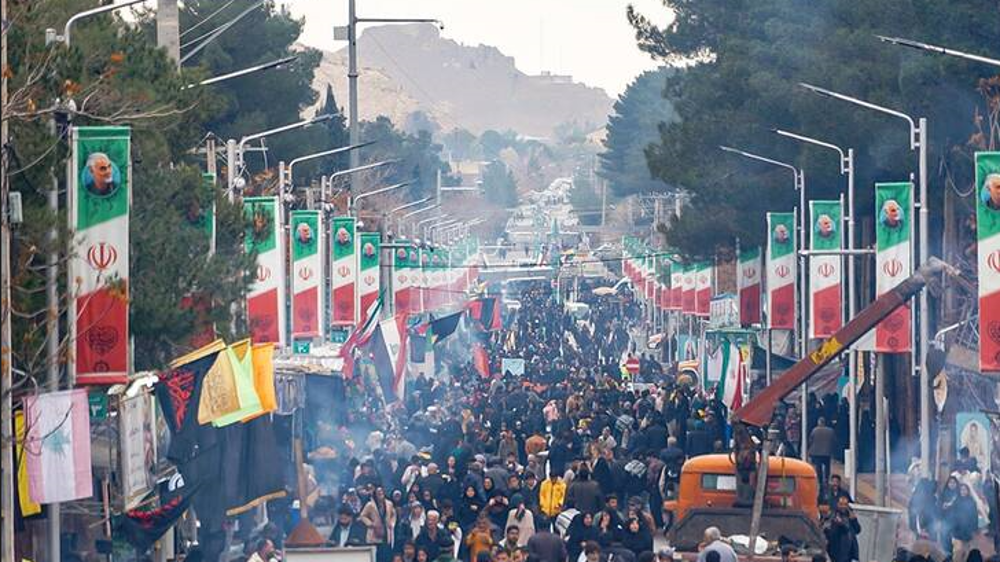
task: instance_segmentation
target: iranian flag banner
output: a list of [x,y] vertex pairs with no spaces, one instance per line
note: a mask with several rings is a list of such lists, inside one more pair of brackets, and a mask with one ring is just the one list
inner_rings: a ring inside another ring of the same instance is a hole
[[676,262],[672,262],[670,270],[670,292],[669,309],[678,311],[682,310],[683,296],[684,267]]
[[430,303],[430,278],[431,258],[429,249],[420,249],[418,253],[419,257],[418,266],[419,301],[418,312],[426,312],[431,310]]
[[247,312],[248,323],[253,343],[276,343],[280,346],[285,344],[285,308],[284,245],[281,241],[282,210],[277,197],[247,197],[243,199],[244,213],[248,223],[248,230],[245,236],[245,252],[257,254],[257,260],[254,281],[248,291]]
[[[913,185],[908,182],[875,183],[876,237],[876,296],[880,296],[910,276],[912,271],[911,245],[913,210],[912,195]],[[911,351],[910,338],[911,309],[909,302],[897,309],[876,326],[874,351],[884,353],[902,353]]]
[[[841,255],[814,255],[809,258],[810,317],[809,322],[809,337],[814,339],[831,337],[842,326],[843,320],[842,280]],[[842,250],[842,235],[840,227],[842,223],[842,210],[840,201],[826,201],[818,200],[809,202],[810,220],[812,227],[810,241],[812,250]]]
[[333,242],[331,270],[332,284],[332,315],[331,324],[337,326],[353,326],[357,324],[359,312],[356,301],[357,266],[355,252],[356,222],[353,217],[334,217],[331,230]]
[[358,234],[358,286],[357,290],[358,296],[358,301],[356,310],[363,311],[367,310],[378,296],[380,291],[380,247],[381,238],[379,232],[364,232]]
[[73,352],[68,354],[69,371],[80,385],[127,383],[129,369],[129,263],[129,219],[131,196],[130,128],[126,127],[74,127],[71,131],[72,162],[68,201],[69,228],[73,234],[73,249],[68,266],[70,337]]
[[306,210],[298,210],[290,212],[292,244],[292,338],[305,338],[324,337],[324,325],[322,318],[324,292],[322,255],[325,255],[324,248],[322,215],[320,211]]
[[657,290],[656,295],[658,308],[665,310],[669,309],[670,299],[670,270],[672,265],[669,259],[665,256],[657,256],[658,267],[657,268]]
[[795,288],[796,266],[795,219],[794,213],[782,212],[769,212],[767,216],[767,223],[769,244],[767,258],[768,328],[793,330],[795,326],[795,314],[796,306]]
[[657,272],[658,267],[657,262],[658,260],[654,254],[652,249],[644,244],[643,249],[645,255],[644,259],[645,263],[645,277],[646,281],[645,288],[645,294],[647,299],[651,304],[655,305],[655,298],[658,287]]
[[760,247],[741,249],[738,262],[738,284],[740,319],[741,326],[748,327],[761,323],[761,251]]
[[980,371],[1000,372],[1000,152],[981,152],[976,154],[977,219],[979,303]]
[[684,269],[682,288],[682,310],[684,314],[696,314],[695,284],[696,264],[688,264]]
[[710,313],[710,305],[712,297],[712,281],[713,267],[709,262],[704,262],[698,265],[695,277],[695,289],[696,315],[703,317],[708,317]]
[[[392,274],[393,285],[394,307],[394,313],[411,312],[411,308],[410,297],[412,281],[409,263],[409,250],[403,246],[395,250],[394,254]],[[406,242],[401,240],[400,244],[405,246]]]

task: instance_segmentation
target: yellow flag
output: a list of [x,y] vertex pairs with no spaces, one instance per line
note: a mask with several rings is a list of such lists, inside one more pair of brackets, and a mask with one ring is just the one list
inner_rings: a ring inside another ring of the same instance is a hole
[[15,415],[15,430],[17,469],[18,487],[18,497],[22,516],[26,517],[35,515],[41,512],[41,505],[32,501],[29,491],[29,482],[27,468],[27,460],[24,455],[23,445],[25,436],[25,424],[23,411],[17,411]]

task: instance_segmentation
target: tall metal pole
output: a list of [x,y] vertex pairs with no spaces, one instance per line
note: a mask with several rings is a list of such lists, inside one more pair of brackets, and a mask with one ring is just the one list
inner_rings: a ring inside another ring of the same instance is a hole
[[[926,352],[928,348],[930,323],[929,314],[928,291],[921,291],[919,298],[919,330],[918,349],[914,349],[914,361],[919,361],[919,382],[920,439],[921,469],[922,476],[927,477],[931,475],[930,458],[930,422],[932,414],[929,401],[930,389],[929,374],[926,367]],[[929,229],[928,225],[929,207],[927,184],[928,180],[927,159],[928,137],[927,118],[919,118],[916,134],[919,144],[919,199],[920,203],[919,214],[919,260],[918,267],[926,263],[929,256]]]
[[[926,117],[916,120],[902,112],[843,94],[801,82],[800,86],[817,94],[851,103],[855,105],[903,119],[908,123],[910,130],[910,150],[918,150],[919,166],[919,248],[915,251],[911,251],[911,258],[919,258],[918,268],[928,257],[928,229],[927,172],[926,153],[928,141]],[[930,476],[930,443],[929,439],[931,410],[929,405],[930,383],[924,367],[929,332],[928,297],[923,291],[919,298],[919,310],[914,320],[917,324],[911,324],[911,336],[912,344],[911,365],[912,371],[919,371],[920,381],[920,394],[921,472],[923,476]],[[896,43],[892,38],[884,38]]]
[[[11,281],[12,277],[11,232],[8,173],[8,118],[0,119],[0,159],[3,163],[0,178],[0,255],[3,266],[0,284],[0,298],[2,302],[2,318],[0,350],[0,561],[14,561],[14,469],[13,456],[14,444],[12,410],[12,320]],[[6,110],[8,106],[8,73],[2,72],[0,79],[0,109]],[[8,33],[4,32],[0,34],[0,68],[7,68]],[[7,0],[0,0],[0,20],[8,23]]]
[[[358,145],[360,138],[358,112],[358,79],[357,56],[357,25],[356,0],[348,0],[348,74],[349,96],[349,140],[351,145]],[[360,163],[360,155],[352,150],[349,160],[350,168],[357,168]],[[352,192],[355,182],[352,176],[350,185]]]
[[[808,220],[807,215],[804,172],[799,169],[796,175],[798,181],[799,199],[799,226],[800,230],[799,279],[800,288],[799,293],[800,304],[799,309],[800,320],[799,325],[799,350],[800,358],[806,357],[808,350],[808,286],[807,271],[808,263],[806,255],[802,252],[808,248],[807,244]],[[808,448],[808,383],[804,382],[801,388],[800,405],[801,412],[800,421],[800,459],[808,460],[807,452]]]
[[[46,284],[47,309],[46,314],[46,345],[47,389],[50,393],[59,390],[59,319],[58,274],[59,253],[57,247],[58,236],[57,219],[59,208],[59,182],[55,167],[50,172],[51,186],[47,194],[49,210],[52,214],[51,225],[47,233],[47,240],[50,245],[47,261]],[[59,503],[48,504],[48,553],[51,560],[61,560],[61,507]]]
[[875,371],[875,452],[876,506],[885,506],[886,490],[886,448],[885,397],[885,355],[877,352],[877,365]]
[[240,162],[238,162],[237,147],[237,141],[233,139],[229,139],[226,143],[227,183],[227,195],[230,202],[235,202],[236,180],[239,174]]
[[[849,475],[849,489],[852,499],[857,497],[858,446],[857,439],[858,424],[857,411],[857,351],[848,350],[849,390],[849,443],[851,463],[851,469]],[[855,197],[854,152],[853,148],[848,148],[845,165],[848,180],[847,201],[848,211],[847,228],[848,250],[855,250]],[[853,319],[856,314],[858,296],[856,292],[856,269],[855,258],[852,254],[847,261],[848,287],[848,318]]]

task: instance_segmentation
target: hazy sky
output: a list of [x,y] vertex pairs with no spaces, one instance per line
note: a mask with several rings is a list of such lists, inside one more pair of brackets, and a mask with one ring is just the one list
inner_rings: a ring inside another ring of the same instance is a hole
[[[542,70],[571,75],[578,81],[603,88],[612,96],[619,94],[633,77],[643,70],[655,67],[657,63],[637,49],[632,29],[625,16],[626,6],[631,3],[656,22],[665,23],[670,16],[660,0],[526,0],[357,0],[358,17],[395,17],[436,18],[445,22],[444,36],[469,45],[484,44],[498,47],[505,54],[515,58],[517,67],[526,73],[535,74]],[[301,42],[325,50],[338,50],[347,44],[333,41],[332,27],[347,23],[347,0],[281,0],[297,16],[305,16],[305,27]]]

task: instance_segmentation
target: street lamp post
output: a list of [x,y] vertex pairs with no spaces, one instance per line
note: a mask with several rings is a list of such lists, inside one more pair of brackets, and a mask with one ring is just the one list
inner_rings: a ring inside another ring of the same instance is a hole
[[[360,140],[358,112],[358,79],[359,75],[357,57],[357,28],[359,23],[435,23],[443,30],[443,24],[438,19],[412,18],[358,18],[356,8],[356,0],[348,0],[348,23],[346,31],[348,46],[349,119],[349,135],[351,144],[357,144]],[[352,153],[350,163],[351,168],[357,167],[360,162],[359,156]],[[338,33],[335,29],[335,38]]]
[[448,217],[449,217],[449,213],[439,213],[434,216],[425,218],[416,222],[411,232],[423,233],[423,239],[428,242],[431,242],[427,235],[426,229],[422,229],[424,224],[427,224],[433,221],[439,221]]
[[[280,190],[283,196],[286,190],[290,190],[294,189],[294,169],[296,165],[304,162],[328,156],[331,156],[348,152],[353,152],[372,143],[361,143],[361,144],[345,146],[309,154],[295,158],[288,163],[284,168],[286,172],[279,175]],[[280,165],[284,166],[283,161]]]
[[[799,275],[799,302],[798,343],[800,357],[805,358],[808,352],[808,342],[807,327],[808,315],[807,256],[804,252],[807,248],[807,229],[805,182],[804,171],[794,165],[769,158],[727,146],[719,146],[721,150],[750,159],[786,169],[793,173],[794,185],[799,194],[798,222],[799,234],[799,253],[798,257]],[[807,392],[808,384],[804,382],[802,386],[800,400],[800,458],[807,459],[806,454],[808,442],[808,409]]]
[[280,67],[297,60],[298,55],[278,59],[274,61],[253,66],[225,74],[209,78],[196,83],[189,84],[183,87],[184,90],[193,88],[199,86],[204,86],[213,84],[240,77],[262,71]]
[[[440,208],[440,204],[435,203],[430,205],[416,209],[405,214],[400,217],[400,221],[404,221],[413,217],[419,214],[430,211]],[[414,236],[414,229],[411,223],[410,232],[411,237]]]
[[73,24],[80,20],[88,17],[122,9],[146,1],[144,0],[123,0],[122,2],[101,6],[88,10],[77,13],[70,17],[64,27],[64,32],[62,36],[57,36],[54,29],[47,29],[45,33],[46,35],[46,45],[56,41],[62,41],[69,48],[70,42],[71,31]]
[[[926,118],[913,119],[908,114],[836,92],[805,83],[799,83],[801,87],[818,94],[846,102],[905,120],[910,128],[910,149],[918,151],[919,197],[919,235],[918,242],[919,260],[916,267],[926,263],[929,255],[929,231],[928,226],[929,204],[927,192],[928,172],[927,158],[928,136],[928,124]],[[919,372],[920,447],[921,473],[925,477],[930,475],[930,425],[931,413],[929,400],[930,390],[930,382],[925,363],[927,343],[929,338],[929,308],[927,291],[921,291],[919,297],[919,310],[915,320],[916,326],[919,330],[919,337],[914,337],[911,327],[911,337],[913,341],[912,360],[912,369]]]
[[382,194],[404,187],[408,186],[412,183],[409,181],[405,181],[377,189],[354,196],[353,195],[349,196],[348,211],[348,216],[354,216],[355,207],[358,201],[373,196]]
[[[774,132],[782,136],[835,151],[839,155],[840,173],[847,178],[847,250],[852,253],[855,248],[855,195],[854,152],[853,148],[843,149],[835,144],[776,128]],[[849,398],[849,447],[851,451],[851,470],[849,476],[849,490],[852,497],[856,497],[857,449],[857,426],[856,385],[857,355],[852,349],[848,354],[848,366],[850,391]],[[848,318],[853,319],[856,314],[856,302],[855,255],[849,253],[847,257],[847,286]]]
[[[409,203],[401,205],[389,210],[386,214],[386,218],[393,216],[399,212],[405,210],[425,204],[431,201],[434,197],[426,197],[419,200]],[[399,234],[399,219],[395,220],[393,232]]]
[[938,46],[904,38],[875,35],[880,41],[905,47],[947,55],[965,59],[993,66],[1000,67],[1000,59],[995,59],[949,48]]
[[308,119],[242,137],[238,142],[233,139],[227,140],[227,164],[229,169],[227,176],[227,191],[230,201],[235,200],[235,192],[237,188],[236,178],[242,174],[244,162],[243,161],[244,147],[249,142],[284,132],[324,122],[334,117],[334,114],[324,114]]

